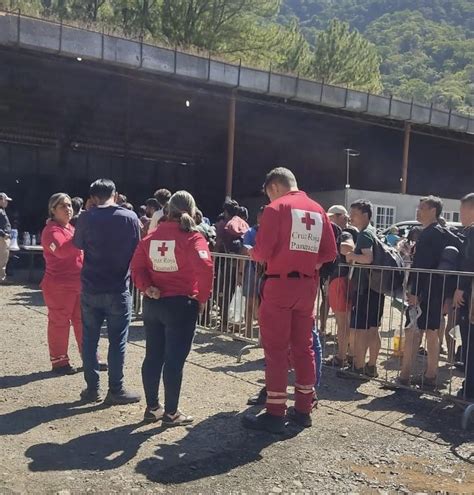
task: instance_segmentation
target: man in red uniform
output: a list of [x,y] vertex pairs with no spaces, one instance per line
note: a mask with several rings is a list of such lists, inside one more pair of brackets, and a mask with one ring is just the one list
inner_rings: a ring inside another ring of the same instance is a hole
[[265,280],[262,288],[259,318],[262,344],[264,349],[266,366],[265,372],[267,393],[266,412],[256,416],[245,416],[243,420],[244,427],[278,433],[284,433],[288,375],[288,349],[293,357],[296,378],[295,383],[295,407],[288,410],[288,418],[305,427],[311,426],[311,413],[315,379],[314,353],[312,346],[312,332],[319,266],[335,259],[337,251],[333,230],[326,214],[321,206],[312,200],[303,192],[298,190],[296,178],[290,170],[280,167],[273,170],[267,175],[264,185],[264,190],[271,202],[264,210],[254,248],[248,250],[251,259],[266,264]]

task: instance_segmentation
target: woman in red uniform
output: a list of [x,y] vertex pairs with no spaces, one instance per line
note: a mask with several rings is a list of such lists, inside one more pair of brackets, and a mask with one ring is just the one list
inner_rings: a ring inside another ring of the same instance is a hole
[[48,309],[48,343],[53,372],[68,375],[76,373],[77,369],[70,365],[68,354],[68,346],[70,327],[72,322],[76,339],[80,353],[82,348],[82,325],[80,301],[80,274],[83,262],[83,253],[72,244],[74,229],[69,223],[73,215],[73,211],[70,197],[64,193],[57,193],[50,197],[48,208],[49,214],[49,220],[42,233],[41,242],[46,267],[44,277],[41,283],[41,287],[46,305]]
[[[142,376],[147,404],[144,419],[151,422],[162,420],[163,426],[177,426],[190,424],[194,419],[179,411],[178,406],[184,363],[190,351],[195,331],[198,312],[202,311],[211,291],[213,278],[213,264],[206,240],[197,230],[194,220],[196,208],[194,198],[187,191],[178,191],[170,198],[168,216],[151,235],[141,241],[132,260],[132,276],[135,286],[144,293],[143,314],[146,337],[146,354],[142,369]],[[162,375],[165,392],[165,404],[164,409],[159,405],[158,391]]]

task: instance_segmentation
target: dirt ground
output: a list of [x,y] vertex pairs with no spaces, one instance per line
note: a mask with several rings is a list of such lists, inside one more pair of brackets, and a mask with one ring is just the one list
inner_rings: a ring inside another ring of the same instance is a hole
[[[1,438],[0,493],[83,493],[148,492],[171,493],[232,493],[433,492],[474,493],[474,430],[460,430],[461,410],[457,407],[406,391],[385,390],[375,383],[360,384],[335,377],[334,370],[324,370],[320,408],[314,413],[314,427],[303,431],[292,428],[282,437],[243,430],[239,420],[247,410],[245,400],[261,386],[263,365],[261,350],[250,351],[239,365],[235,358],[242,344],[221,336],[199,332],[186,367],[181,408],[196,419],[193,428],[167,429],[141,423],[144,403],[128,406],[82,405],[78,399],[84,382],[81,374],[70,377],[56,377],[50,374],[46,338],[46,313],[39,289],[34,286],[0,286],[0,434]],[[144,354],[144,335],[141,322],[136,321],[131,328],[126,363],[126,384],[141,391],[140,367]],[[75,345],[71,344],[73,364],[80,364]],[[106,356],[106,338],[101,340],[101,355]]]

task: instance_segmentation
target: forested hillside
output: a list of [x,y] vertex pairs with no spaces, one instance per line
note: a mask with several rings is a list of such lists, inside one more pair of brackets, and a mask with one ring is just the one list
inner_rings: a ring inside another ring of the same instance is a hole
[[474,114],[474,0],[0,0],[0,8],[16,10],[31,14],[86,26],[159,44],[200,51],[231,61],[301,76],[376,93],[390,93],[400,97],[438,104]]
[[284,23],[294,16],[298,18],[305,34],[310,39],[314,38],[313,29],[324,30],[333,18],[348,22],[350,27],[359,30],[364,37],[374,44],[381,58],[380,72],[384,91],[407,98],[413,97],[421,102],[430,100],[465,111],[472,111],[474,104],[474,1],[470,0],[284,0],[279,17]]

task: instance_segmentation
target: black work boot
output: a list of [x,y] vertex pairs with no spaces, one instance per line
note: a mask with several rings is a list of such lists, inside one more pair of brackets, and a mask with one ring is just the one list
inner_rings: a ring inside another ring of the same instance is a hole
[[285,432],[286,424],[287,424],[284,417],[272,415],[267,412],[265,412],[256,416],[252,415],[247,415],[242,418],[242,423],[245,428],[269,432],[270,433],[282,434]]
[[259,393],[254,395],[249,398],[247,404],[252,406],[257,405],[265,405],[267,398],[267,392],[266,387],[263,387],[259,392]]
[[312,419],[310,414],[308,413],[304,413],[297,411],[294,407],[290,407],[287,411],[287,418],[291,421],[305,428],[308,428],[312,426]]
[[80,394],[80,397],[83,402],[88,403],[97,403],[102,401],[103,399],[99,389],[91,389],[87,388],[83,390],[82,390]]
[[68,364],[61,366],[52,368],[52,372],[59,375],[73,375],[78,373],[79,371],[77,368],[73,367],[69,364]]
[[117,392],[113,392],[109,390],[105,399],[104,402],[107,405],[123,405],[140,402],[141,398],[139,394],[129,391],[125,389],[121,389],[121,390]]

